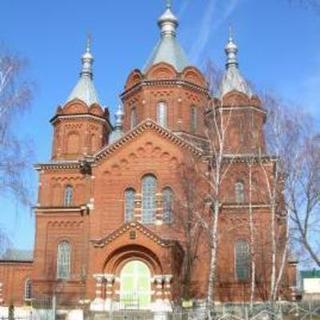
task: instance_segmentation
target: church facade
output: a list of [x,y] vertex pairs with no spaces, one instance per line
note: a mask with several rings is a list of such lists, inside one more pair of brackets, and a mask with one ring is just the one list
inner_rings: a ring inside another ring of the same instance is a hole
[[[6,306],[30,304],[35,309],[45,309],[45,302],[55,297],[58,309],[65,310],[88,309],[98,312],[127,309],[141,309],[155,311],[171,311],[173,303],[180,304],[183,299],[191,299],[199,304],[206,301],[212,249],[205,222],[210,223],[210,214],[205,213],[198,219],[192,211],[190,223],[200,225],[195,234],[186,233],[185,217],[192,208],[184,192],[189,182],[178,173],[182,165],[195,158],[200,169],[193,172],[205,177],[214,144],[209,141],[207,118],[217,108],[228,113],[229,127],[225,140],[225,154],[233,158],[229,163],[230,169],[221,187],[223,198],[220,207],[215,291],[214,300],[221,302],[245,302],[250,300],[252,254],[249,222],[251,210],[255,227],[254,236],[260,240],[254,257],[256,264],[254,300],[260,301],[268,299],[270,280],[270,209],[266,196],[253,192],[248,182],[248,168],[252,169],[253,186],[264,185],[261,164],[271,175],[275,159],[267,155],[263,127],[267,115],[258,97],[254,95],[239,70],[237,58],[237,47],[231,35],[226,46],[227,62],[218,97],[213,97],[204,74],[190,64],[176,37],[178,21],[169,4],[158,22],[161,34],[159,42],[142,70],[133,70],[128,77],[121,95],[122,104],[115,115],[116,121],[112,125],[108,110],[102,108],[93,81],[93,58],[89,43],[83,56],[80,78],[66,102],[58,108],[51,121],[53,128],[52,155],[50,162],[35,165],[39,175],[39,192],[35,209],[36,231],[33,257],[28,259],[7,257],[0,261],[1,303]],[[287,259],[281,293],[283,299],[290,299],[295,282],[295,262]],[[211,208],[205,193],[210,193],[210,182],[202,182],[191,191],[201,197],[204,212],[210,212]],[[286,223],[285,215],[278,213],[276,229],[281,243]],[[186,276],[186,254],[193,261]],[[196,249],[189,250],[197,242]]]

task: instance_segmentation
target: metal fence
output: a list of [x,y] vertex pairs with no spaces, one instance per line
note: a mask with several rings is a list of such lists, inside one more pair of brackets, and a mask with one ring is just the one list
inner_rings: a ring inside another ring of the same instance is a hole
[[125,310],[114,312],[95,314],[94,317],[87,317],[88,320],[104,320],[108,319],[113,320],[120,320],[124,319],[129,320],[299,320],[320,320],[320,302],[316,303],[307,302],[289,303],[282,302],[275,304],[262,304],[262,303],[251,306],[244,304],[219,304],[212,311],[202,307],[186,310],[178,310],[168,313],[155,312],[155,313],[144,311]]
[[[186,310],[177,308],[172,312],[154,312],[143,310],[125,310],[109,312],[85,312],[82,319],[87,320],[299,320],[320,320],[320,301],[318,302],[305,302],[293,303],[283,302],[274,304],[262,303],[258,303],[251,306],[247,304],[234,304],[228,303],[216,305],[213,311],[203,307],[197,307]],[[54,317],[50,309],[44,310],[41,314],[40,310],[33,309],[31,313],[22,317],[17,315],[12,319],[6,316],[2,318],[0,315],[0,320],[68,320],[68,315],[63,316],[58,314]]]

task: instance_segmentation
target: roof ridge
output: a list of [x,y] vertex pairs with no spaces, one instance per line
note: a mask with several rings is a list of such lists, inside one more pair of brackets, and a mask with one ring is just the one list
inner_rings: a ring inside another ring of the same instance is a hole
[[126,133],[125,133],[123,137],[111,144],[106,146],[97,152],[94,156],[95,160],[99,160],[103,158],[108,154],[110,154],[119,148],[128,141],[132,139],[137,136],[147,128],[156,129],[157,132],[162,133],[162,137],[169,138],[172,142],[176,142],[179,145],[185,147],[197,155],[203,155],[203,150],[177,135],[172,131],[157,124],[156,122],[149,118],[147,118],[138,125],[138,126]]

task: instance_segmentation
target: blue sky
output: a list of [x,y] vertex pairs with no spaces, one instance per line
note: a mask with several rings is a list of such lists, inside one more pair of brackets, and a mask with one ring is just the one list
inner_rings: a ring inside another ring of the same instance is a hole
[[[56,107],[64,102],[77,80],[80,68],[80,57],[84,49],[86,34],[91,33],[93,38],[93,53],[95,57],[95,82],[102,104],[108,106],[113,114],[118,102],[118,96],[130,71],[135,68],[142,68],[159,37],[159,30],[155,22],[165,7],[165,0],[90,0],[57,0],[53,1],[33,0],[2,0],[0,16],[0,40],[12,51],[20,54],[30,60],[26,76],[35,83],[35,96],[30,111],[17,120],[18,134],[33,141],[36,162],[47,161],[50,156],[52,131],[48,120],[54,115]],[[180,20],[178,38],[193,63],[202,69],[205,61],[209,58],[222,67],[225,59],[223,48],[225,44],[229,25],[233,26],[235,37],[240,49],[239,55],[241,72],[259,87],[276,92],[294,105],[299,105],[320,120],[320,37],[320,14],[286,0],[173,0],[174,9]],[[34,218],[29,209],[19,208],[14,199],[0,199],[2,206],[0,224],[8,233],[14,245],[19,248],[32,249],[34,237]],[[30,168],[31,187],[36,191],[37,179],[35,172]]]

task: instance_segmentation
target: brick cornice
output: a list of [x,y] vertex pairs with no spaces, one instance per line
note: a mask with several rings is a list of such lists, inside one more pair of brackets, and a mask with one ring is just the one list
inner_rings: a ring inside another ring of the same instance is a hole
[[208,90],[208,89],[191,82],[185,80],[177,79],[158,79],[156,80],[144,80],[136,84],[122,93],[121,96],[122,99],[125,99],[141,89],[141,88],[145,87],[160,86],[171,87],[175,88],[178,86],[194,90],[210,97]]
[[78,160],[74,160],[70,161],[66,160],[62,160],[60,161],[54,161],[46,163],[39,163],[34,165],[34,167],[37,171],[46,170],[66,169],[80,169],[82,161]]

